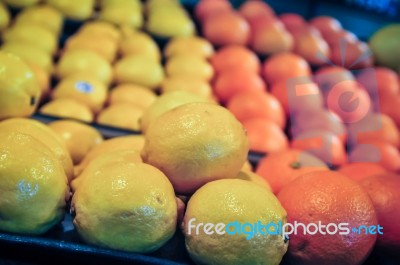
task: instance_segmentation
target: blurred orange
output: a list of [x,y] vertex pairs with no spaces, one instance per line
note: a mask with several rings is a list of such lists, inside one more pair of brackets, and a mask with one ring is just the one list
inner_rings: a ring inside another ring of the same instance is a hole
[[266,91],[266,85],[261,77],[255,73],[248,70],[238,68],[226,71],[219,75],[215,81],[214,86],[214,92],[217,97],[220,101],[224,103],[228,101],[231,97],[240,92],[247,91],[257,92],[261,92]]
[[342,27],[340,22],[336,19],[332,17],[328,16],[320,16],[313,18],[310,22],[310,24],[316,27],[321,33],[324,37],[328,36],[332,34],[341,30],[342,30]]
[[272,84],[280,80],[286,80],[290,78],[299,77],[306,77],[311,75],[311,71],[310,67],[307,62],[301,57],[293,53],[283,52],[284,53],[279,53],[272,56],[266,60],[263,66],[262,72],[268,82]]
[[400,86],[398,80],[398,76],[396,72],[388,68],[384,67],[375,67],[375,68],[362,71],[357,77],[358,82],[360,82],[366,89],[371,96],[400,95]]
[[247,132],[247,135],[249,140],[250,150],[255,151],[268,153],[272,153],[287,149],[289,144],[286,136],[277,124],[267,119],[261,118],[254,118],[246,120],[242,123]]
[[257,17],[261,16],[268,17],[273,17],[275,14],[274,10],[266,3],[264,1],[252,0],[248,0],[240,6],[239,11],[239,12],[245,19],[250,20]]
[[248,119],[255,118],[263,118],[268,119],[276,123],[280,128],[284,128],[286,122],[284,113],[282,108],[278,100],[272,95],[266,92],[262,93],[262,92],[245,91],[236,94],[229,100],[227,104],[227,108],[233,113],[238,120],[242,122]]
[[276,53],[281,52],[291,51],[294,43],[292,35],[284,28],[279,26],[280,25],[275,23],[271,23],[263,27],[252,27],[252,35],[251,39],[250,44],[253,50],[262,55],[267,55]]
[[335,85],[343,81],[348,80],[353,80],[355,79],[352,73],[348,70],[343,67],[337,66],[326,66],[320,68],[316,71],[314,76],[314,80],[318,85],[323,92],[329,92],[330,89]]
[[346,164],[342,166],[338,169],[338,172],[356,181],[360,181],[367,177],[375,175],[382,174],[388,172],[382,166],[376,163],[368,162],[359,162],[357,163],[352,163]]
[[195,15],[198,20],[202,21],[207,17],[214,14],[218,15],[224,12],[228,12],[232,11],[232,7],[229,1],[223,0],[215,1],[217,0],[201,0],[196,6],[195,11]]
[[360,69],[372,66],[373,62],[372,54],[367,44],[363,42],[351,42],[346,44],[345,49],[340,45],[332,47],[331,59],[334,64],[343,66],[349,69]]
[[354,43],[358,41],[358,39],[356,35],[346,30],[340,30],[338,31],[332,32],[331,34],[324,36],[324,37],[326,41],[330,47],[333,47],[341,45],[341,43]]
[[307,23],[302,16],[299,15],[295,13],[284,13],[280,15],[279,18],[284,25],[288,31],[292,32],[304,27]]
[[246,69],[255,73],[259,73],[261,68],[259,60],[255,53],[245,47],[237,45],[229,45],[222,48],[215,53],[211,59],[211,63],[213,67],[216,74],[222,73],[224,71],[229,70],[235,68],[239,68]]
[[329,61],[330,55],[330,49],[328,45],[325,40],[321,37],[317,35],[308,33],[304,33],[298,35],[295,39],[294,52],[298,54],[308,61],[310,64],[317,65],[321,65],[325,64]]

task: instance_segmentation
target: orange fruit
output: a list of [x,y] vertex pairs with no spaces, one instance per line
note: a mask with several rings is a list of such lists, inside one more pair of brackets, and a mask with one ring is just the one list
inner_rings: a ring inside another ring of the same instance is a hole
[[372,54],[367,44],[363,42],[351,42],[347,43],[345,51],[343,49],[340,45],[332,47],[331,54],[331,59],[333,63],[337,65],[341,65],[349,69],[361,69],[369,67],[373,64],[372,56],[367,54]]
[[[289,248],[287,254],[288,261],[292,264],[323,265],[347,265],[362,264],[371,252],[376,240],[376,234],[355,234],[350,231],[353,227],[377,225],[377,219],[373,204],[368,195],[357,183],[339,173],[331,171],[318,171],[309,173],[299,177],[284,187],[278,195],[279,200],[288,213],[288,222],[292,224],[296,221],[309,226],[309,231],[315,232],[315,226],[308,225],[312,223],[316,224],[320,223],[326,226],[331,223],[336,224],[336,228],[331,225],[322,229],[325,235],[317,232],[313,235],[309,233],[305,235],[300,225],[296,235],[291,233]],[[339,234],[345,230],[337,227],[339,222],[347,224],[348,234]]]
[[266,91],[266,85],[261,77],[255,73],[244,69],[237,68],[225,72],[219,75],[215,81],[214,86],[214,92],[218,99],[222,102],[227,102],[231,97],[240,92],[247,91],[258,92],[262,92]]
[[227,108],[233,113],[238,120],[242,122],[248,119],[255,118],[263,118],[268,119],[274,122],[281,128],[285,128],[285,116],[282,108],[278,100],[272,95],[268,93],[256,92],[249,91],[245,91],[236,94],[230,98],[227,104]]
[[245,19],[250,20],[257,17],[262,16],[271,17],[275,16],[275,13],[273,9],[266,3],[262,1],[254,0],[247,0],[249,1],[245,1],[241,6],[240,5],[239,12]]
[[272,153],[280,151],[288,148],[288,140],[286,136],[280,127],[275,123],[267,119],[261,118],[254,118],[246,120],[242,123],[246,130],[247,134],[249,140],[250,150],[259,152]]
[[322,65],[329,61],[330,55],[330,49],[328,45],[325,40],[321,37],[313,34],[306,33],[304,34],[299,34],[295,39],[294,52],[298,54],[308,61],[311,65]]
[[363,70],[357,77],[357,81],[363,85],[371,96],[371,97],[375,97],[387,95],[400,95],[400,86],[398,80],[398,76],[396,72],[388,68],[384,67],[375,67],[375,68]]
[[284,25],[287,30],[291,32],[297,31],[298,30],[306,26],[307,23],[306,22],[303,17],[295,13],[284,13],[280,15],[279,18]]
[[398,106],[400,106],[400,95],[395,95],[389,96],[391,95],[386,95],[379,98],[379,107],[376,107],[375,111],[380,111],[385,114],[392,118],[393,120],[396,124],[399,129],[400,127],[400,113],[398,110]]
[[323,99],[319,89],[317,85],[308,77],[300,77],[294,82],[283,79],[276,82],[272,84],[271,89],[271,94],[275,96],[281,104],[286,114],[287,115],[291,114],[292,115],[298,113],[298,112],[313,111],[313,112],[321,110],[323,107]]
[[345,30],[338,30],[340,31],[333,32],[330,34],[329,35],[325,35],[324,37],[326,41],[329,45],[331,47],[342,45],[344,45],[340,43],[354,43],[358,41],[358,39],[356,35],[349,31]]
[[346,164],[340,167],[337,171],[342,174],[356,181],[361,181],[366,178],[370,176],[386,173],[388,171],[377,163],[367,162],[359,162],[357,163],[352,163]]
[[225,12],[229,12],[233,10],[232,6],[229,1],[225,1],[225,0],[221,1],[209,0],[202,0],[200,1],[199,1],[195,8],[195,16],[199,21],[203,21],[205,19],[209,16],[214,15],[218,15]]
[[384,232],[381,236],[379,233],[377,240],[377,245],[379,248],[393,251],[397,251],[400,247],[400,231],[399,227],[400,219],[400,213],[398,209],[400,209],[400,177],[399,175],[387,173],[387,174],[376,175],[370,176],[362,180],[360,184],[369,195],[375,208],[379,225],[384,228]]
[[368,143],[369,141],[380,140],[388,143],[394,146],[398,147],[400,143],[399,134],[396,125],[392,119],[388,115],[378,113],[368,114],[365,118],[355,123],[348,124],[348,129],[349,143],[353,146],[357,144]]
[[306,77],[311,75],[311,71],[310,67],[306,61],[301,57],[293,53],[283,52],[284,53],[279,53],[272,56],[265,61],[262,71],[264,76],[269,83],[272,84],[280,80],[286,80],[290,78],[301,77]]
[[337,135],[333,134],[332,132],[320,130],[309,130],[311,131],[306,131],[298,135],[293,139],[291,143],[291,147],[297,149],[309,152],[319,158],[326,163],[330,165],[341,165],[345,163],[347,159],[345,150],[344,145]]
[[264,178],[269,184],[274,194],[279,193],[283,187],[298,177],[307,173],[315,171],[329,170],[325,163],[316,157],[306,152],[294,149],[288,149],[276,153],[270,154],[260,161],[256,169],[256,173]]
[[227,12],[207,17],[204,22],[202,28],[204,36],[213,44],[217,46],[222,46],[232,44],[245,45],[249,42],[250,34],[250,27],[246,20],[238,14],[233,12]]
[[314,80],[318,85],[323,92],[329,92],[332,87],[339,83],[343,81],[349,80],[353,80],[355,79],[352,73],[348,70],[343,67],[337,66],[326,66],[321,68],[316,71],[314,76]]
[[320,16],[313,18],[310,22],[310,24],[318,29],[324,37],[339,31],[343,29],[340,22],[336,19],[332,17],[328,16]]
[[400,154],[398,149],[388,143],[378,140],[374,140],[376,141],[371,141],[365,144],[356,145],[351,151],[349,155],[349,162],[373,162],[377,163],[383,167],[387,170],[392,172],[396,172],[400,170]]
[[256,54],[250,50],[245,47],[238,45],[229,45],[224,47],[219,50],[213,55],[211,59],[211,63],[217,75],[223,72],[231,69],[236,68],[246,69],[255,73],[259,73],[260,69],[260,62]]

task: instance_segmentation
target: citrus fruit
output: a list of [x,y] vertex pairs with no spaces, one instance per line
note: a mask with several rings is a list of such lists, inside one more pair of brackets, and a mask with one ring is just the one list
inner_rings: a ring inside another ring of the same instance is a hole
[[165,69],[168,76],[184,76],[188,77],[201,78],[207,81],[211,80],[214,74],[212,66],[203,58],[196,55],[183,54],[177,55],[169,58],[166,64]]
[[39,83],[31,70],[24,62],[17,57],[11,54],[3,52],[0,52],[0,63],[1,67],[0,76],[0,120],[11,117],[26,116],[30,116],[35,110],[40,100],[41,90]]
[[9,25],[11,16],[10,13],[3,3],[1,3],[0,6],[0,30],[2,31],[8,27]]
[[195,34],[196,30],[195,26],[193,22],[185,10],[179,7],[174,7],[170,8],[160,8],[149,13],[146,25],[146,30],[153,35],[163,38],[169,38],[185,36],[191,36]]
[[397,70],[400,66],[399,60],[400,54],[397,48],[399,44],[400,27],[399,23],[393,23],[385,26],[380,29],[373,34],[369,40],[369,44],[376,60],[379,65],[385,66]]
[[238,174],[235,179],[240,179],[252,182],[253,183],[261,186],[271,191],[271,188],[269,184],[265,179],[253,172],[246,170],[240,170]]
[[224,12],[229,12],[233,10],[231,3],[228,1],[220,1],[206,0],[202,0],[204,1],[199,1],[195,8],[195,14],[196,18],[200,21],[204,21],[205,18],[214,14],[218,15]]
[[182,193],[192,193],[207,182],[218,179],[235,177],[246,160],[248,149],[248,142],[243,127],[227,109],[211,103],[188,103],[173,109],[155,118],[146,130],[145,139],[145,145],[142,151],[143,161],[160,169],[167,175],[177,192]]
[[129,26],[133,28],[141,28],[143,25],[143,19],[141,3],[140,1],[125,1],[108,5],[102,8],[99,15],[99,19],[110,23],[119,26]]
[[60,98],[51,101],[43,105],[39,110],[39,113],[53,116],[65,118],[70,118],[79,120],[87,122],[93,122],[93,114],[89,107],[82,103],[70,98]]
[[313,18],[310,22],[310,24],[317,28],[321,33],[324,37],[336,32],[341,31],[342,27],[341,23],[336,19],[332,17],[328,16],[320,16]]
[[41,89],[41,101],[49,96],[50,92],[50,76],[47,71],[46,71],[38,65],[30,63],[27,63],[29,67],[30,67],[38,82]]
[[128,103],[132,105],[137,106],[144,109],[148,108],[157,98],[157,95],[151,90],[145,87],[137,85],[127,83],[118,85],[111,90],[109,94],[109,98],[108,101],[110,105],[121,103]]
[[177,220],[177,205],[173,188],[171,184],[163,173],[154,167],[143,163],[121,162],[99,167],[95,174],[87,175],[73,196],[72,206],[75,212],[74,224],[79,234],[86,242],[107,248],[144,253],[155,251],[167,242],[175,232]]
[[343,49],[340,45],[332,47],[331,59],[334,64],[342,66],[349,69],[361,69],[373,66],[373,59],[371,55],[372,53],[370,49],[367,44],[363,42],[358,41],[356,42],[349,42],[346,46],[346,50],[343,54]]
[[262,16],[269,17],[269,16],[273,17],[275,14],[274,10],[266,3],[261,1],[252,0],[244,2],[239,9],[239,13],[245,18],[248,20]]
[[137,55],[145,55],[149,58],[154,59],[154,61],[159,62],[161,57],[160,51],[158,46],[156,42],[147,34],[142,32],[134,32],[133,34],[123,39],[122,40],[119,47],[119,50],[122,56]]
[[357,75],[357,81],[361,83],[372,97],[375,97],[387,95],[398,95],[400,92],[400,86],[398,80],[398,76],[396,72],[388,68],[382,67],[376,67],[372,69],[368,69],[361,71],[361,73]]
[[259,73],[260,69],[260,62],[256,54],[250,50],[243,46],[237,45],[228,45],[223,47],[216,52],[211,58],[211,63],[216,73],[219,74],[232,69],[237,68],[246,69],[255,73]]
[[140,128],[139,121],[142,116],[144,111],[141,107],[129,104],[130,103],[117,103],[107,107],[100,112],[97,117],[97,123],[102,125],[106,125],[119,128],[138,131]]
[[44,233],[56,224],[62,220],[69,193],[67,177],[59,160],[46,145],[33,137],[19,132],[7,131],[2,130],[0,134],[0,155],[2,159],[0,171],[0,190],[1,194],[0,201],[0,230],[9,232],[35,235]]
[[337,66],[325,66],[320,68],[315,72],[314,77],[314,82],[318,84],[319,88],[321,89],[323,93],[326,93],[330,92],[333,87],[337,84],[341,83],[342,81],[353,80],[355,79],[353,75],[350,71],[343,67]]
[[252,36],[250,41],[250,45],[254,51],[261,55],[268,55],[283,52],[292,51],[294,42],[292,35],[285,29],[273,23],[269,23],[264,26],[253,27]]
[[116,42],[119,42],[121,38],[121,33],[116,27],[111,24],[107,22],[96,20],[98,21],[93,21],[87,22],[81,27],[80,27],[78,32],[79,34],[83,34],[86,36],[91,36],[94,38],[101,37],[105,36]]
[[284,13],[279,16],[280,21],[281,21],[284,25],[287,30],[293,34],[293,32],[295,32],[305,27],[306,26],[306,22],[302,16],[298,14],[294,13]]
[[369,176],[385,174],[388,171],[377,163],[369,162],[355,162],[357,163],[352,163],[346,164],[340,167],[337,171],[342,174],[356,181],[361,181]]
[[93,14],[95,2],[94,0],[83,0],[78,2],[66,0],[47,0],[47,4],[51,5],[52,6],[58,10],[69,19],[80,21],[85,20],[91,17]]
[[[191,258],[198,264],[265,264],[278,265],[287,249],[287,244],[281,235],[270,234],[265,231],[255,234],[255,228],[250,226],[258,222],[262,224],[286,222],[286,212],[274,195],[264,187],[244,180],[236,179],[219,180],[208,183],[199,189],[189,200],[183,222],[186,248]],[[206,233],[204,227],[200,227],[197,234],[195,227],[201,223],[206,224],[210,223],[216,226],[211,228],[212,234]],[[243,234],[236,230],[242,229],[234,226],[234,230],[232,234],[232,227],[235,223],[240,225],[247,224],[246,230],[242,226]],[[220,228],[215,228],[218,223]]]
[[283,187],[298,177],[310,172],[328,170],[327,165],[320,159],[304,151],[293,149],[290,149],[270,154],[261,160],[258,164],[255,173],[261,176],[270,184],[272,192],[275,194],[279,193]]
[[75,165],[80,163],[81,161],[88,152],[96,146],[103,142],[103,137],[97,130],[90,126],[77,121],[69,120],[60,120],[49,123],[48,126],[62,139],[66,146],[71,156],[72,160]]
[[162,93],[165,93],[173,91],[186,91],[206,98],[210,98],[213,96],[212,89],[209,83],[205,80],[201,78],[197,77],[198,78],[187,76],[174,76],[164,79],[160,89]]
[[306,33],[296,35],[295,43],[293,51],[304,58],[308,62],[313,65],[324,65],[329,60],[330,56],[330,49],[327,42],[320,36],[312,34]]
[[164,55],[168,58],[178,55],[183,54],[191,54],[196,55],[200,57],[206,58],[210,58],[214,53],[214,49],[212,45],[205,39],[200,37],[194,36],[190,36],[188,37],[179,37],[175,38],[168,42],[167,46],[164,49]]
[[[288,222],[292,224],[296,221],[307,226],[309,233],[305,234],[305,229],[300,227],[296,234],[289,235],[290,241],[287,255],[288,261],[294,264],[302,264],[313,265],[321,264],[332,265],[341,264],[345,265],[362,264],[371,252],[376,240],[376,234],[367,234],[363,232],[356,234],[350,230],[362,226],[370,227],[377,224],[376,214],[372,203],[367,193],[354,181],[336,172],[330,171],[317,171],[299,177],[284,187],[277,196],[279,200],[288,213]],[[325,226],[318,231],[318,224]],[[339,222],[345,224],[340,226]]]
[[34,5],[38,3],[40,1],[38,0],[5,0],[4,2],[11,6],[19,8],[22,8]]

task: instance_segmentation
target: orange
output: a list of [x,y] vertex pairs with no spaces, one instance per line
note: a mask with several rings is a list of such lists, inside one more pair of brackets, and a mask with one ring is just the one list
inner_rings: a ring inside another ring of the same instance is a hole
[[326,64],[329,60],[330,56],[330,49],[327,43],[321,36],[315,35],[308,33],[303,34],[299,34],[295,39],[294,52],[298,54],[308,61],[311,65],[322,65]]
[[297,31],[297,30],[306,26],[306,22],[303,17],[295,13],[284,13],[280,15],[279,18],[284,25],[287,30],[291,32]]
[[280,127],[274,122],[264,118],[253,118],[247,120],[242,123],[246,130],[249,141],[250,146],[250,150],[259,152],[272,153],[280,151],[288,148],[288,140],[286,136]]
[[336,19],[332,17],[328,16],[321,16],[313,18],[310,22],[310,24],[318,29],[324,37],[336,32],[342,30],[342,27],[340,22]]
[[386,173],[388,171],[377,163],[367,162],[359,162],[357,163],[352,163],[346,164],[340,167],[337,171],[342,174],[356,181],[361,181],[366,178],[370,176]]
[[316,71],[314,76],[314,80],[318,85],[323,92],[329,92],[331,88],[335,86],[337,84],[343,81],[349,80],[353,80],[355,79],[352,73],[348,70],[343,67],[337,66],[326,66],[321,68]]
[[285,117],[284,112],[278,100],[272,95],[265,92],[263,93],[259,92],[245,91],[236,94],[229,100],[227,104],[227,108],[233,113],[238,120],[242,122],[248,119],[255,118],[263,118],[268,119],[274,122],[281,128],[285,128]]
[[328,170],[328,169],[325,163],[316,157],[306,152],[294,149],[288,149],[276,153],[270,154],[260,161],[256,169],[256,174],[260,175],[269,183],[274,194],[279,193],[283,187],[298,177],[307,173],[315,171]]
[[[287,115],[291,114],[292,115],[299,112],[312,111],[318,111],[322,109],[323,105],[323,100],[322,96],[318,87],[310,78],[306,77],[300,77],[294,82],[288,81],[284,79],[278,81],[272,84],[271,89],[271,94],[275,96],[281,104],[286,114]],[[301,93],[297,93],[298,90]]]
[[347,159],[345,150],[344,145],[337,135],[333,134],[332,132],[320,130],[309,130],[311,131],[306,131],[298,135],[293,139],[291,143],[291,147],[297,149],[309,152],[319,158],[326,163],[330,165],[341,165],[345,163]]
[[349,124],[348,127],[349,143],[353,146],[357,144],[367,143],[372,140],[380,140],[388,143],[394,146],[398,147],[400,142],[399,135],[396,125],[392,119],[388,116],[384,114],[377,113],[373,113],[368,115],[363,119],[358,122]]
[[311,71],[310,67],[306,61],[301,57],[295,54],[287,52],[282,52],[284,53],[279,53],[272,56],[266,60],[263,66],[262,72],[267,81],[271,84],[276,82],[280,80],[286,80],[290,78],[301,77],[307,77],[311,75]]
[[375,97],[389,95],[400,95],[400,86],[398,80],[398,76],[396,72],[388,68],[384,67],[376,67],[372,69],[363,70],[357,77],[357,81],[361,83],[366,89],[371,96]]
[[214,90],[215,94],[221,102],[227,102],[231,97],[240,92],[247,91],[257,92],[261,92],[266,91],[266,85],[263,80],[260,76],[250,71],[238,68],[225,72],[218,76],[214,84]]
[[218,46],[222,46],[232,44],[245,45],[249,42],[250,34],[250,27],[246,20],[238,14],[233,12],[227,12],[207,17],[204,22],[202,28],[204,37],[209,40],[212,44]]
[[383,167],[387,170],[393,172],[397,172],[400,168],[400,154],[398,149],[388,143],[378,140],[374,140],[376,141],[371,141],[366,144],[356,145],[351,151],[349,155],[349,162],[373,162],[377,163]]
[[369,195],[375,208],[379,225],[385,228],[383,235],[378,235],[377,242],[377,246],[381,249],[396,251],[400,248],[400,231],[399,227],[400,219],[400,211],[399,213],[400,205],[400,176],[395,174],[385,173],[387,174],[376,175],[370,176],[362,180],[360,184]]
[[396,124],[399,129],[400,127],[400,113],[398,110],[398,106],[400,106],[400,95],[396,95],[388,96],[390,95],[386,95],[379,98],[379,107],[380,108],[376,107],[376,111],[380,111],[385,114],[392,118],[393,120]]
[[196,18],[200,21],[202,21],[206,18],[211,15],[218,15],[224,12],[228,12],[232,11],[232,7],[229,1],[225,1],[225,0],[221,1],[209,0],[202,0],[197,4],[195,10],[195,14]]
[[358,41],[358,39],[356,35],[349,31],[345,30],[340,30],[336,32],[332,32],[331,34],[327,35],[324,36],[325,41],[326,40],[330,47],[333,47],[341,45],[344,45],[340,43],[354,43]]
[[259,73],[260,69],[260,62],[256,54],[250,50],[245,47],[237,45],[229,45],[222,48],[215,53],[211,59],[211,63],[217,75],[223,72],[231,69],[236,68],[246,69],[255,73]]
[[[304,235],[304,229],[300,227],[296,234],[290,235],[290,242],[287,256],[289,264],[326,265],[347,265],[362,264],[371,252],[376,240],[376,234],[355,234],[350,231],[353,227],[377,225],[377,219],[373,204],[368,195],[357,183],[339,173],[331,171],[320,171],[309,173],[299,177],[284,187],[278,195],[279,200],[288,213],[288,222],[293,224],[294,221],[308,225],[312,223],[326,225],[332,223],[336,224],[336,228],[332,225],[323,229],[324,235],[320,233]],[[339,234],[345,229],[337,228],[338,223],[348,223],[349,234]],[[309,231],[316,231],[315,226],[309,225]],[[337,230],[335,234],[327,234],[327,231],[333,232]]]
[[241,6],[240,5],[239,12],[245,19],[250,20],[257,17],[262,16],[266,16],[271,17],[275,16],[275,12],[274,11],[268,4],[262,1],[252,0],[247,0],[249,1],[245,1]]
[[349,42],[346,46],[345,53],[340,45],[332,47],[331,54],[331,59],[334,64],[343,66],[349,69],[361,69],[366,68],[372,66],[373,62],[372,56],[368,54],[372,54],[367,44],[363,42]]

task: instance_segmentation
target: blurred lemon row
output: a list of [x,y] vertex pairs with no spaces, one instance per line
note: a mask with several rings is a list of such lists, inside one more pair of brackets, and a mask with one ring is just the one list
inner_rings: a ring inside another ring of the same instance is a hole
[[[208,60],[214,53],[213,46],[205,39],[195,36],[193,22],[177,0],[159,0],[147,1],[143,7],[141,1],[131,0],[76,1],[57,1],[53,0],[43,1],[9,1],[4,2],[13,7],[23,8],[11,23],[9,12],[6,6],[0,4],[0,13],[6,14],[0,22],[3,42],[1,50],[14,54],[24,60],[30,67],[38,79],[42,91],[41,101],[46,102],[38,111],[44,114],[74,119],[133,130],[145,130],[148,118],[143,118],[144,113],[158,98],[159,94],[174,91],[185,91],[182,95],[166,97],[175,102],[158,104],[175,106],[182,100],[201,97],[211,101],[215,101],[210,83],[214,75],[214,71]],[[100,10],[98,16],[82,24],[75,34],[69,37],[59,50],[58,42],[63,29],[64,17],[80,20],[89,18],[98,6]],[[172,37],[162,53],[152,36]],[[146,32],[139,30],[143,25],[143,13],[147,15]],[[52,77],[58,80],[56,86],[51,89],[50,81]],[[161,64],[164,56],[166,65]]]

